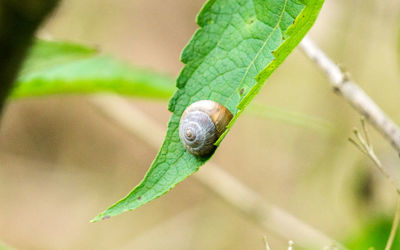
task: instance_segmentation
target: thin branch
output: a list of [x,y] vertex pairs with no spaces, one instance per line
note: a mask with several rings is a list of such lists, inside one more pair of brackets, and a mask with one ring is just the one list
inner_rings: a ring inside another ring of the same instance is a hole
[[1,81],[0,88],[0,111],[10,90],[28,50],[33,41],[35,31],[43,21],[55,7],[59,0],[0,0],[0,77]]
[[[269,204],[260,196],[255,192],[227,173],[215,164],[208,163],[208,166],[200,169],[194,176],[200,183],[210,190],[217,196],[224,200],[232,207],[236,209],[263,229],[272,231],[283,237],[295,240],[298,245],[308,248],[322,248],[326,246],[333,245],[338,246],[341,250],[345,248],[319,231],[308,225],[291,215],[281,209]],[[92,104],[103,114],[121,127],[125,128],[132,135],[140,137],[156,149],[160,147],[165,132],[146,114],[142,111],[121,98],[116,96],[96,96],[90,99]]]
[[385,250],[390,250],[392,246],[394,239],[396,235],[396,234],[400,219],[400,199],[399,197],[398,201],[396,213],[394,218],[390,234],[390,236],[386,245]]
[[[361,119],[361,122],[363,134],[362,136],[355,127],[353,132],[358,142],[350,137],[349,141],[353,143],[358,149],[373,161],[375,165],[381,172],[389,181],[397,192],[398,195],[400,195],[400,189],[390,175],[384,168],[375,153],[372,145],[369,139],[368,132],[364,119]],[[385,250],[390,250],[396,235],[397,230],[400,218],[400,196],[398,199],[397,210],[393,222],[389,238],[385,248]]]
[[300,46],[306,55],[316,63],[327,75],[336,92],[340,94],[361,114],[388,140],[396,151],[400,154],[400,129],[378,106],[356,83],[349,79],[348,75],[344,72],[310,39],[306,37],[300,44]]
[[361,118],[361,123],[363,131],[366,141],[367,145],[371,145],[369,146],[372,147],[371,140],[370,142],[369,135],[365,121],[365,119],[363,118]]
[[371,144],[369,138],[367,129],[365,124],[362,118],[361,122],[362,128],[364,135],[363,135],[359,132],[357,128],[354,128],[353,132],[356,139],[350,138],[349,139],[350,142],[373,162],[378,169],[388,180],[399,195],[400,195],[400,188],[394,178],[386,171],[378,157],[376,155],[372,145]]
[[[349,79],[348,75],[344,72],[310,39],[306,37],[301,43],[300,46],[308,57],[314,61],[327,75],[336,92],[340,94],[361,114],[389,141],[398,154],[400,154],[400,129],[379,107],[357,84]],[[364,119],[361,120],[364,137],[355,128],[354,134],[358,142],[351,138],[348,139],[352,143],[363,153],[367,155],[374,163],[381,172],[390,182],[398,194],[400,194],[400,189],[392,177],[383,167],[380,161],[376,155],[370,141]],[[386,246],[385,250],[389,250],[391,247],[396,233],[400,218],[400,199],[388,242]]]
[[369,157],[368,153],[364,148],[359,145],[359,143],[358,143],[352,138],[348,138],[349,142],[353,144],[357,149],[368,157]]

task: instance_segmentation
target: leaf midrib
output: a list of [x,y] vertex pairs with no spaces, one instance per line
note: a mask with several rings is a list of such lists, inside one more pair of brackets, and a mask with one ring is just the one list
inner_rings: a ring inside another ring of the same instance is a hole
[[[285,2],[281,12],[278,20],[275,26],[265,41],[262,46],[259,50],[256,55],[247,68],[238,86],[241,87],[245,79],[248,75],[250,69],[258,58],[265,47],[268,43],[279,26],[282,20],[284,14],[286,10],[287,2],[290,0],[285,0]],[[235,93],[234,91],[229,98],[232,102],[232,98]]]
[[[278,20],[275,26],[272,30],[270,34],[267,38],[263,44],[264,45],[260,48],[255,57],[251,62],[246,71],[242,79],[239,84],[240,87],[249,71],[250,68],[255,62],[260,55],[262,51],[268,43],[272,37],[273,34],[279,26],[283,17],[283,15],[286,10],[287,2],[290,0],[285,0],[285,2],[281,12]],[[166,170],[158,181],[152,185],[152,187],[145,191],[146,192],[141,195],[144,195],[162,179],[168,171],[169,170]],[[170,167],[172,167],[181,159],[180,157],[173,163],[172,163]],[[229,99],[231,99],[233,95],[231,95]]]

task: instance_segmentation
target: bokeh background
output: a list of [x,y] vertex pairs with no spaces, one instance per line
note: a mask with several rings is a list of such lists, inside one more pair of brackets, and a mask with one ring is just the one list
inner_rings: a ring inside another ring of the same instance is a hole
[[[90,219],[126,194],[141,180],[157,152],[145,141],[128,133],[103,116],[84,96],[56,96],[48,98],[28,99],[9,102],[2,118],[0,133],[0,240],[18,249],[252,249],[263,249],[262,236],[267,235],[272,249],[285,249],[288,239],[261,229],[213,194],[193,178],[189,178],[166,195],[136,210],[99,223],[88,223]],[[335,95],[326,78],[297,48],[270,79],[254,101],[261,105],[268,105],[303,114],[324,121],[326,129],[315,129],[313,125],[302,126],[276,119],[267,118],[254,112],[244,112],[215,155],[213,161],[258,193],[270,203],[278,206],[341,242],[360,245],[369,231],[380,229],[378,240],[384,243],[389,233],[391,219],[395,211],[396,193],[372,163],[347,141],[354,127],[360,127],[360,116],[342,98]],[[204,0],[85,0],[69,0],[64,2],[40,31],[38,36],[87,44],[138,66],[154,69],[175,78],[183,65],[179,61],[180,52],[197,27],[194,20]],[[400,20],[400,0],[327,0],[310,36],[362,86],[365,90],[396,122],[400,124],[400,85],[397,43]],[[400,160],[389,144],[370,128],[370,135],[377,154],[387,170],[397,176],[400,172]],[[169,117],[167,102],[141,99],[129,99],[130,104],[146,112],[156,123],[165,128]]]

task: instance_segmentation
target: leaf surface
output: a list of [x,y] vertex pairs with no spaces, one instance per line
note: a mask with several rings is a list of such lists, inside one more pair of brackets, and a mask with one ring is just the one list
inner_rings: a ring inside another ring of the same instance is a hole
[[137,97],[160,98],[165,99],[171,96],[175,89],[170,78],[151,71],[137,68],[128,64],[99,53],[94,49],[74,44],[61,42],[37,41],[31,50],[27,60],[24,65],[10,97],[15,98],[42,96],[53,94],[83,94],[99,92],[110,92]]
[[[182,53],[181,59],[185,66],[177,80],[178,90],[169,103],[169,110],[173,113],[169,122],[166,136],[163,145],[142,182],[137,186],[123,199],[96,217],[91,221],[96,221],[134,209],[164,194],[184,179],[198,170],[210,157],[200,158],[192,155],[184,149],[179,139],[178,130],[180,117],[187,106],[196,101],[206,99],[215,101],[224,105],[235,115],[228,128],[231,127],[244,109],[258,92],[266,80],[298,44],[314,23],[324,0],[209,0],[202,9],[197,19],[197,23],[200,27]],[[229,129],[219,139],[215,145],[219,145]]]

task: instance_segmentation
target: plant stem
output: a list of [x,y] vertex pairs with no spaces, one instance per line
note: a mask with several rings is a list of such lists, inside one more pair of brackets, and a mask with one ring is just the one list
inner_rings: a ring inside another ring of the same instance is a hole
[[399,197],[398,201],[396,213],[394,218],[390,234],[390,236],[386,245],[385,250],[390,250],[392,246],[394,239],[396,235],[396,234],[400,219],[400,199]]
[[376,130],[380,132],[391,144],[396,151],[400,154],[400,129],[379,107],[356,83],[349,79],[348,75],[344,72],[310,39],[306,36],[300,44],[300,46],[306,55],[315,62],[318,67],[326,73],[335,91],[345,98],[353,107],[356,110],[366,118],[366,120],[374,126]]
[[[375,165],[381,172],[389,181],[392,185],[396,191],[399,196],[400,194],[400,189],[394,180],[391,176],[385,169],[378,158],[375,153],[372,145],[370,141],[367,129],[365,124],[364,119],[361,120],[363,134],[364,134],[365,138],[361,135],[359,131],[355,128],[353,132],[358,142],[350,137],[349,141],[355,145],[358,149],[373,161]],[[385,248],[385,250],[390,250],[395,237],[399,222],[400,218],[400,196],[398,199],[397,210],[393,222],[389,238]]]

